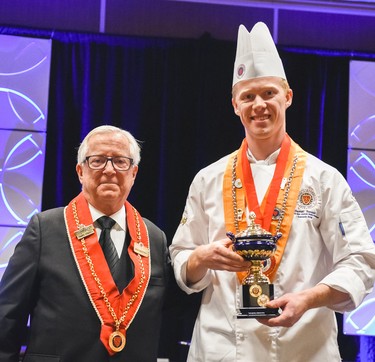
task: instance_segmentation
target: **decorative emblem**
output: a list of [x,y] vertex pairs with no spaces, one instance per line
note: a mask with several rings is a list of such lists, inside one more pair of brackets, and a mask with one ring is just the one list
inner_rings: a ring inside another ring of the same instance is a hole
[[283,177],[280,187],[281,190],[284,190],[286,183],[287,185],[288,179],[287,177]]
[[257,284],[254,284],[250,286],[249,291],[249,292],[251,296],[257,298],[255,297],[259,297],[262,293],[263,292],[261,286]]
[[272,264],[272,259],[276,259],[273,257],[272,257],[268,259],[263,261],[262,266],[263,267],[262,271],[265,272],[266,272],[271,268]]
[[239,178],[235,180],[234,186],[237,188],[242,188],[242,183],[241,178],[240,180]]
[[237,220],[240,221],[241,221],[243,216],[244,212],[243,210],[239,208],[238,210],[237,208]]
[[275,208],[272,215],[272,219],[275,220],[279,220],[281,216],[281,210],[279,208]]
[[245,73],[246,69],[245,65],[244,64],[240,64],[237,69],[237,76],[239,79],[243,77]]
[[109,345],[111,349],[115,352],[119,352],[123,350],[125,346],[126,342],[126,338],[125,338],[124,334],[119,331],[115,331],[110,335],[109,340]]
[[187,211],[185,209],[182,216],[182,217],[180,221],[181,226],[182,225],[186,224],[186,223],[188,219]]
[[312,195],[308,193],[303,193],[305,194],[300,195],[300,199],[303,205],[310,205],[312,202]]
[[77,238],[78,239],[80,240],[94,233],[95,231],[95,230],[92,224],[87,226],[81,224],[78,226],[78,230],[74,232]]
[[265,307],[267,303],[268,303],[270,299],[269,298],[266,294],[263,294],[259,296],[257,300],[258,305],[262,307]]
[[143,243],[141,242],[136,242],[134,245],[134,252],[142,256],[147,257],[149,256],[149,248],[145,247]]
[[315,193],[313,189],[309,187],[305,189],[301,189],[298,196],[298,208],[300,209],[307,210],[311,210],[316,206],[317,202],[317,198]]

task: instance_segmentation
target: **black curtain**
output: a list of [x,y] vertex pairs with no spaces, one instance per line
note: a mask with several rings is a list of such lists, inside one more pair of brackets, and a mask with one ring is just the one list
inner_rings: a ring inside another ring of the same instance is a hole
[[[195,40],[126,37],[92,34],[53,32],[25,29],[1,28],[0,33],[27,36],[53,38],[49,100],[46,157],[43,192],[43,209],[66,205],[81,189],[75,173],[76,150],[84,136],[93,128],[102,124],[111,124],[129,130],[142,144],[142,159],[136,182],[129,199],[143,216],[151,219],[165,231],[170,242],[181,217],[189,185],[198,170],[239,147],[244,135],[242,125],[233,112],[231,104],[231,88],[235,43],[213,39],[207,34]],[[279,47],[290,85],[294,92],[293,106],[287,112],[287,129],[292,138],[306,150],[334,166],[345,175],[347,148],[349,60],[375,58],[373,55],[351,54]],[[187,348],[177,342],[189,340],[200,296],[187,296],[178,289],[172,279],[165,312],[160,354],[176,361],[184,359]],[[357,339],[340,335],[340,344],[344,360],[354,360],[357,353]]]
[[92,128],[101,124],[112,124],[129,130],[142,144],[142,159],[136,183],[129,198],[141,213],[153,220],[166,231],[170,239],[179,222],[188,188],[194,174],[202,167],[238,146],[243,136],[242,130],[231,109],[231,70],[234,45],[205,38],[195,41],[184,40],[127,38],[66,34],[67,39],[60,39],[65,34],[55,35],[53,45],[48,121],[46,164],[43,203],[43,209],[65,204],[78,193],[80,186],[74,173],[76,148],[86,133]]

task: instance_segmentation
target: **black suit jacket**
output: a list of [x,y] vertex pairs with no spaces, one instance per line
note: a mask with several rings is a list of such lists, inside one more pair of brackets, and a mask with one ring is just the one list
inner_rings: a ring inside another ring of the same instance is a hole
[[25,335],[28,316],[30,315],[30,328],[24,362],[97,362],[114,361],[141,362],[156,361],[157,355],[163,300],[169,272],[169,259],[165,234],[151,222],[144,219],[149,232],[151,259],[151,278],[144,298],[137,314],[126,333],[126,345],[123,351],[110,358],[99,337],[101,327],[99,319],[89,299],[80,276],[71,251],[64,220],[63,208],[56,208],[33,216],[21,240],[18,244],[0,283],[0,362],[18,362],[21,342]]

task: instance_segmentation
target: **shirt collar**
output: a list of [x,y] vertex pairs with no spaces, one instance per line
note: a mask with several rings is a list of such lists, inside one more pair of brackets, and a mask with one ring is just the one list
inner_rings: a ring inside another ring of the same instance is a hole
[[[107,215],[110,217],[114,220],[116,221],[116,225],[114,226],[115,228],[117,224],[122,230],[126,231],[126,213],[125,208],[123,205],[122,208],[115,213],[111,215]],[[92,218],[94,222],[102,216],[106,215],[104,214],[98,210],[90,204],[89,203],[89,207]]]
[[275,151],[264,160],[257,160],[253,155],[250,150],[251,149],[247,149],[247,157],[250,163],[258,164],[259,165],[272,165],[276,163],[277,162],[277,158],[279,154],[281,149],[279,147],[279,149]]

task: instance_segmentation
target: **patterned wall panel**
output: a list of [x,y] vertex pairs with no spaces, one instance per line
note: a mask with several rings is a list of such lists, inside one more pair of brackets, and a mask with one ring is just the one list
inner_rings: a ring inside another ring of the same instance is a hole
[[51,40],[39,39],[4,35],[0,35],[0,216],[0,279],[13,251],[32,215],[42,210],[41,205],[46,136],[50,63],[51,53]]
[[375,240],[375,216],[374,212],[375,204],[375,102],[375,62],[357,61],[352,61],[350,65],[349,115],[348,150],[348,161],[347,174],[348,180],[361,207],[365,214],[368,225],[372,233],[373,240]]
[[[361,207],[364,214],[373,239],[375,241],[375,62],[357,61],[352,61],[350,65],[349,115],[348,150],[348,156],[347,179],[352,188],[353,192]],[[375,292],[374,290],[357,309],[350,313],[345,313],[344,318],[344,333],[356,335],[371,335],[375,336]]]

